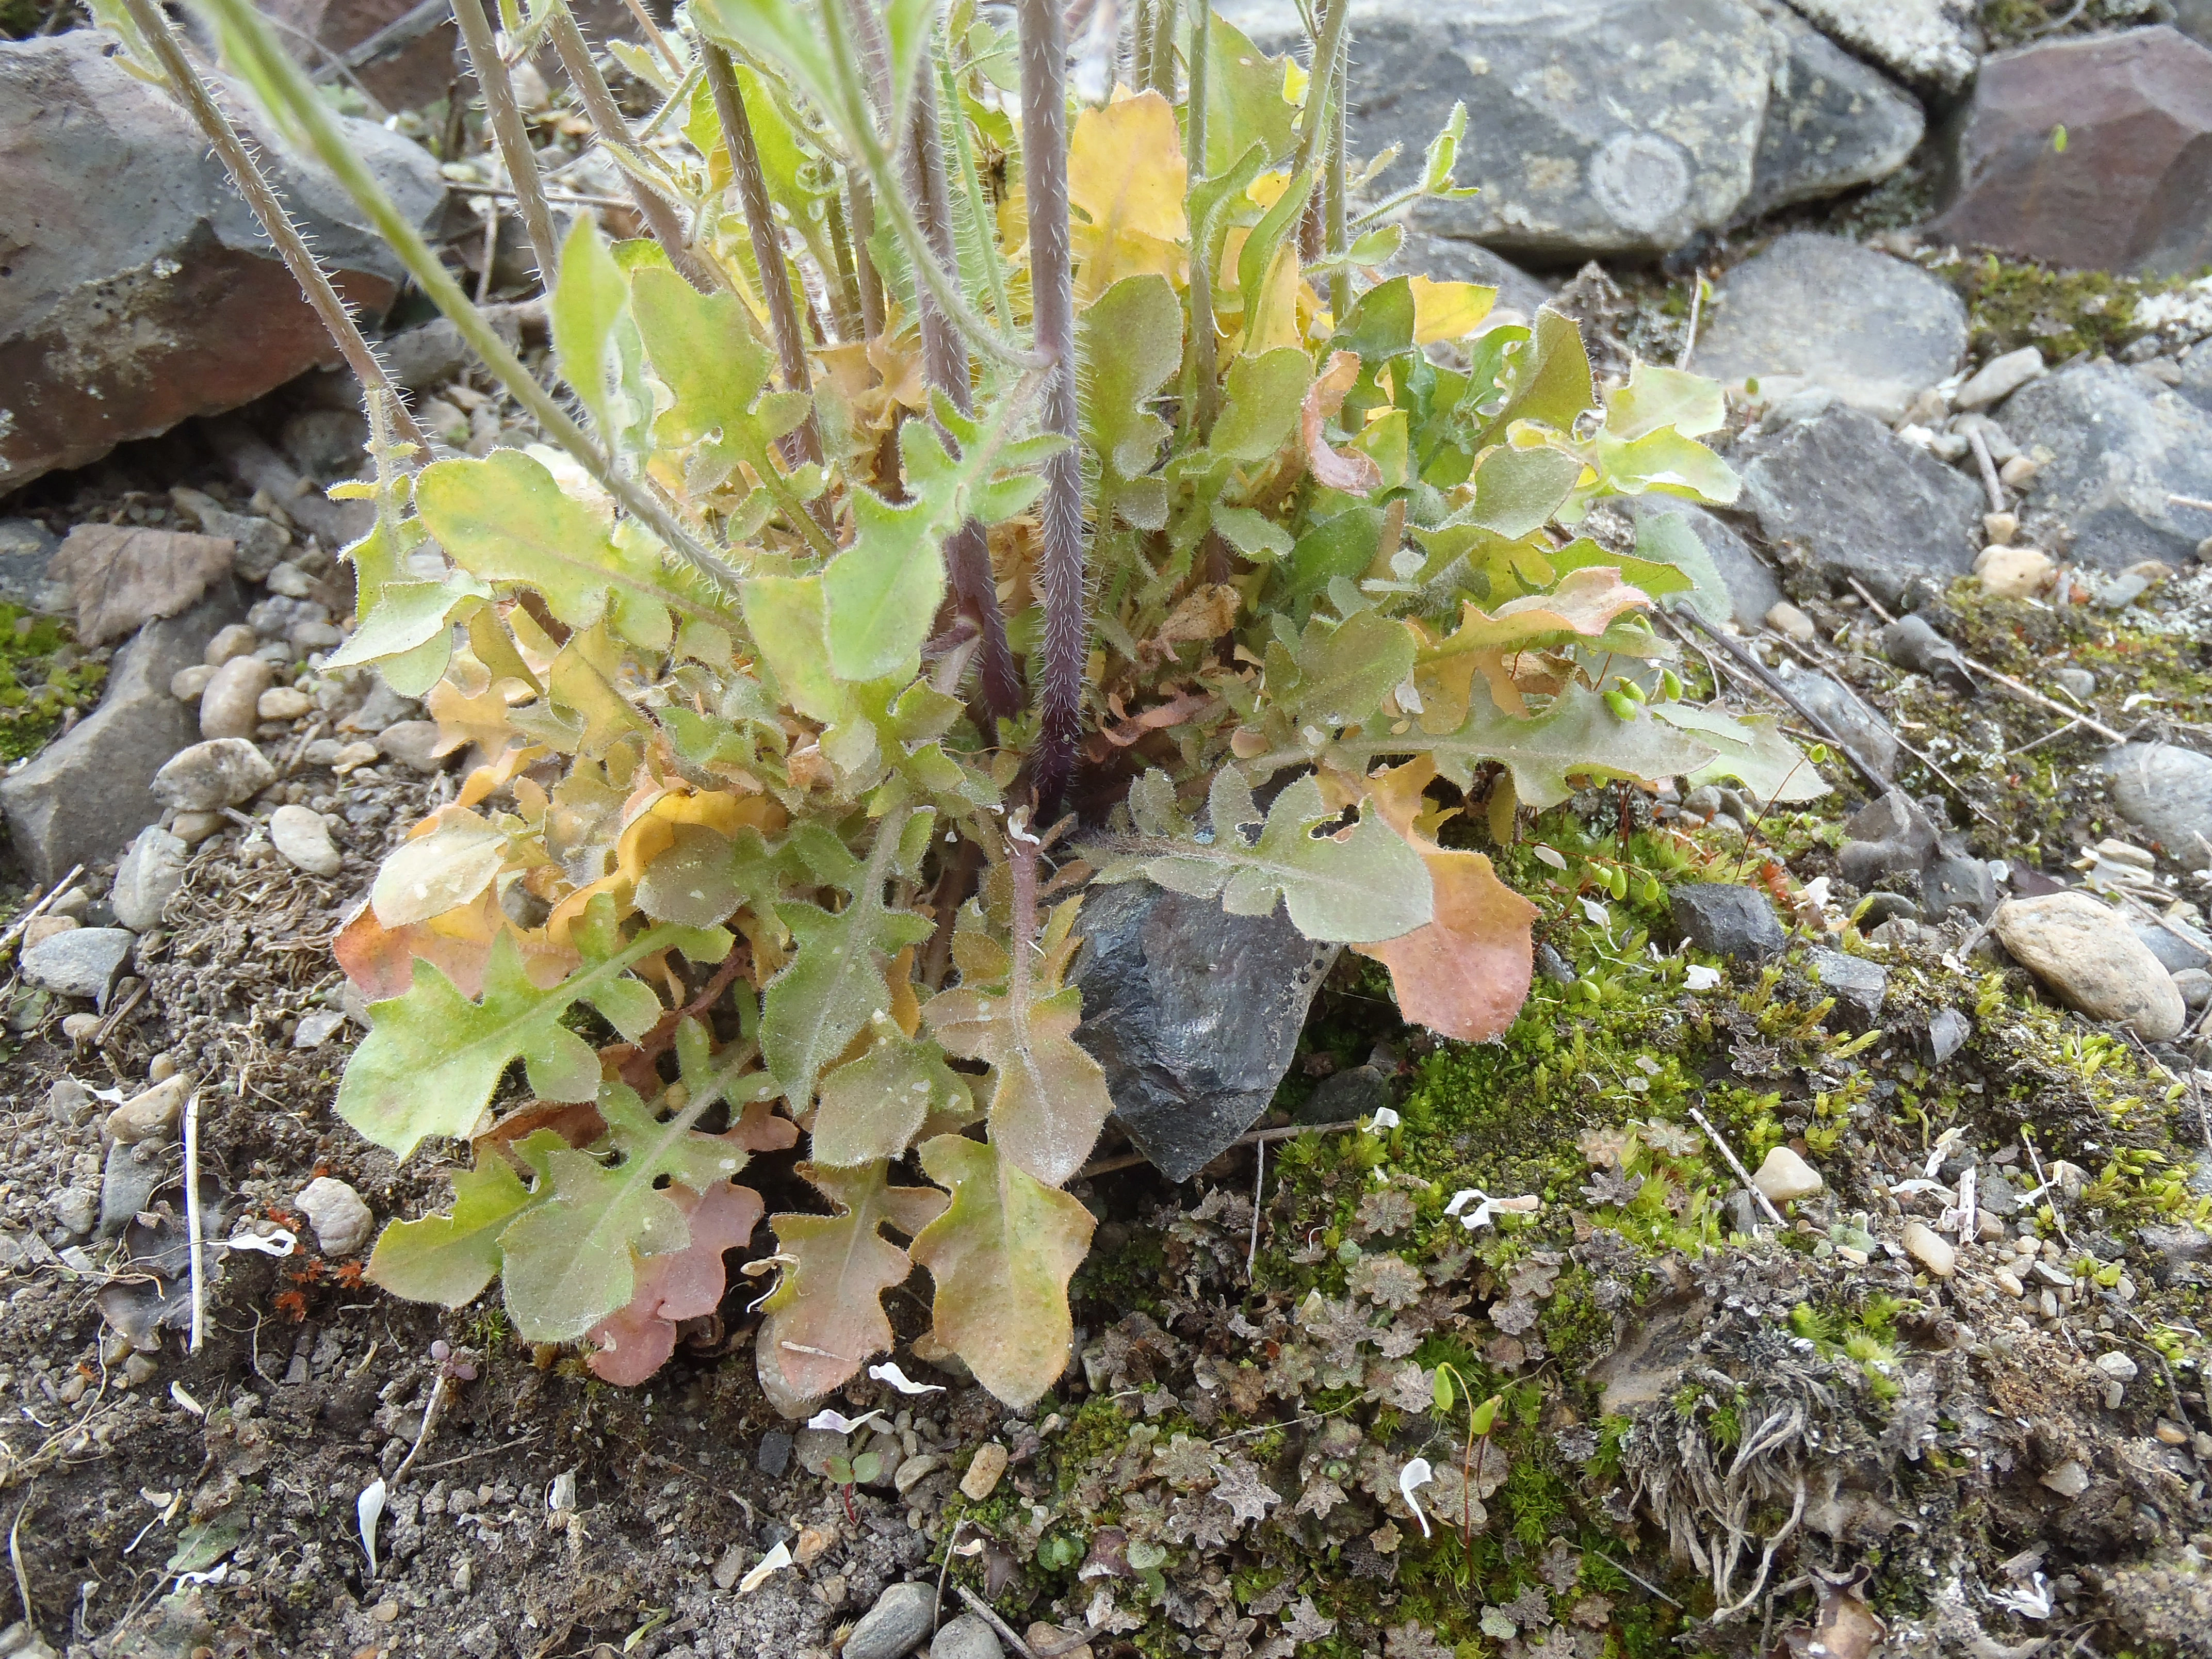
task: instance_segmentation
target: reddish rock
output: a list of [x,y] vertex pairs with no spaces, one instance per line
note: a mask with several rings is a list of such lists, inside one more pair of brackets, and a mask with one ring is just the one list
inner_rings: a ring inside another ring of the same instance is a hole
[[[296,285],[183,109],[109,59],[102,34],[85,31],[0,45],[0,495],[52,469],[85,465],[122,441],[160,433],[185,418],[240,405],[337,354]],[[298,221],[349,301],[374,313],[396,292],[402,269],[335,181],[258,133],[258,150]],[[349,123],[351,139],[404,211],[427,229],[443,204],[443,184],[434,161],[416,145],[371,122]]]
[[2193,273],[2212,259],[2212,52],[2166,26],[2052,42],[1986,58],[1972,96],[1947,132],[1947,208],[1929,228],[1934,235],[2069,267],[2168,275]]

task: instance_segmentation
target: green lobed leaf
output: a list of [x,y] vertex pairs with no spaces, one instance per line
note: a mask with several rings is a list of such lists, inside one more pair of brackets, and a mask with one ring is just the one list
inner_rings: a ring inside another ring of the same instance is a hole
[[1514,391],[1496,420],[1501,428],[1516,420],[1535,420],[1568,434],[1583,413],[1597,406],[1589,359],[1577,323],[1547,306],[1537,311],[1531,343],[1522,349],[1515,374]]
[[1006,1404],[1024,1407],[1048,1389],[1067,1364],[1073,1331],[1066,1286],[1088,1250],[1095,1218],[1078,1200],[1039,1182],[991,1146],[951,1134],[926,1142],[921,1154],[925,1171],[951,1189],[951,1205],[914,1239],[913,1258],[929,1270],[936,1287],[933,1311],[936,1338],[959,1355],[986,1389]]
[[603,429],[611,431],[614,423],[609,383],[611,371],[617,370],[616,330],[629,299],[629,283],[591,214],[579,215],[561,250],[559,277],[548,298],[551,335],[562,375]]
[[472,1169],[457,1171],[453,1177],[454,1204],[449,1213],[391,1223],[379,1238],[366,1271],[370,1281],[405,1299],[459,1308],[477,1297],[499,1272],[501,1258],[499,1234],[510,1220],[534,1200],[503,1154],[494,1152]]
[[1383,699],[1412,676],[1415,661],[1415,642],[1405,624],[1366,610],[1338,623],[1316,617],[1301,634],[1295,653],[1283,653],[1279,643],[1270,649],[1267,691],[1270,702],[1285,709],[1295,726],[1316,724],[1325,728],[1341,729],[1366,723],[1376,714]]
[[[1464,789],[1471,785],[1473,769],[1486,761],[1498,761],[1510,770],[1517,799],[1539,811],[1559,804],[1572,793],[1569,776],[1650,780],[1687,774],[1713,757],[1713,748],[1645,714],[1624,721],[1596,691],[1574,684],[1556,696],[1548,709],[1530,717],[1513,717],[1498,711],[1479,677],[1472,685],[1468,718],[1455,732],[1419,740],[1435,759],[1440,775]],[[1366,753],[1390,752],[1386,743],[1362,745]]]
[[[325,665],[333,668],[380,665],[387,681],[402,695],[419,696],[442,678],[450,661],[452,623],[490,595],[490,587],[459,571],[442,581],[394,580],[382,586],[374,607]],[[443,644],[443,650],[426,651],[425,647]]]
[[844,1169],[903,1156],[929,1115],[960,1109],[967,1100],[966,1090],[935,1043],[908,1041],[888,1020],[878,1022],[878,1041],[862,1055],[823,1077],[810,1149],[816,1164]]
[[1296,108],[1285,100],[1284,60],[1262,53],[1247,36],[1214,10],[1210,16],[1206,82],[1206,143],[1203,163],[1205,173],[1217,176],[1232,167],[1249,148],[1256,147],[1266,161],[1285,157],[1291,147]]
[[1148,473],[1171,428],[1149,405],[1182,362],[1184,312],[1173,288],[1163,276],[1149,273],[1123,278],[1109,288],[1078,319],[1079,405],[1082,440],[1111,477],[1126,482]]

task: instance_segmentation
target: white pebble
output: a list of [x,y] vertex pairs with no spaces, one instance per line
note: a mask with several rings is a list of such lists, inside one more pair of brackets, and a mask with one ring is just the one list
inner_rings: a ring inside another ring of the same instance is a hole
[[343,860],[323,817],[301,805],[289,804],[277,808],[271,815],[267,827],[270,842],[289,863],[307,873],[326,878],[337,874]]
[[373,1213],[356,1191],[347,1183],[331,1176],[317,1177],[295,1196],[295,1206],[307,1217],[314,1233],[319,1249],[326,1256],[341,1257],[355,1254],[368,1242],[375,1226]]

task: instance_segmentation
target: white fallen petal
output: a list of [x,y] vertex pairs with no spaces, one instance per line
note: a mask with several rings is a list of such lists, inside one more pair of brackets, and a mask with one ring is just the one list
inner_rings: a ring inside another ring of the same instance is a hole
[[549,1510],[557,1513],[575,1508],[575,1469],[572,1468],[556,1475],[549,1486],[546,1501]]
[[737,1593],[741,1596],[750,1595],[775,1572],[793,1565],[793,1559],[787,1544],[779,1541],[740,1581]]
[[281,1258],[293,1255],[298,1241],[293,1233],[281,1229],[265,1237],[247,1230],[242,1230],[223,1243],[223,1249],[248,1250]]
[[1704,964],[1690,963],[1686,966],[1686,988],[1695,994],[1714,989],[1721,983],[1722,975],[1717,969]]
[[1417,1488],[1433,1481],[1433,1468],[1427,1459],[1417,1457],[1404,1465],[1398,1478],[1401,1495],[1419,1522],[1425,1539],[1430,1535],[1430,1526],[1425,1512],[1413,1495]]
[[1469,1200],[1483,1197],[1479,1189],[1467,1188],[1457,1191],[1445,1207],[1443,1213],[1447,1216],[1456,1216]]
[[369,1577],[375,1577],[380,1568],[375,1539],[378,1524],[386,1506],[388,1488],[380,1475],[362,1489],[356,1499],[356,1512],[359,1534],[368,1559]]
[[228,1577],[231,1564],[226,1559],[210,1571],[199,1572],[186,1572],[179,1574],[175,1581],[178,1588],[223,1583]]
[[1400,1127],[1401,1121],[1400,1115],[1393,1109],[1385,1107],[1376,1109],[1370,1127],[1372,1131],[1379,1131]]
[[868,1368],[868,1375],[872,1379],[888,1383],[903,1395],[915,1395],[945,1391],[944,1386],[918,1383],[906,1376],[896,1363],[887,1362]]
[[1580,905],[1586,917],[1593,925],[1609,932],[1613,925],[1613,919],[1607,906],[1593,899],[1584,897],[1580,900]]
[[811,1429],[825,1430],[843,1434],[849,1434],[872,1423],[885,1422],[879,1412],[872,1410],[856,1419],[848,1419],[833,1409],[825,1408],[809,1419],[805,1426]]

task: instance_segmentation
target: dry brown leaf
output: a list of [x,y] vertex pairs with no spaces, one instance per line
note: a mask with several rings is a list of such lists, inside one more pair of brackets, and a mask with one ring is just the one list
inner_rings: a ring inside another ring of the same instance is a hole
[[75,527],[54,555],[49,567],[51,576],[69,582],[76,606],[76,637],[91,647],[126,636],[150,620],[175,616],[187,609],[231,568],[236,545],[230,538],[137,526],[94,524]]

